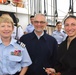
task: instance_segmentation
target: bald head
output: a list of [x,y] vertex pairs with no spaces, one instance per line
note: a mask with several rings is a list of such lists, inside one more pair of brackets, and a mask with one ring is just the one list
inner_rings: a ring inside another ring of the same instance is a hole
[[46,22],[47,22],[46,18],[44,14],[39,13],[35,15],[34,20],[37,18],[41,18]]

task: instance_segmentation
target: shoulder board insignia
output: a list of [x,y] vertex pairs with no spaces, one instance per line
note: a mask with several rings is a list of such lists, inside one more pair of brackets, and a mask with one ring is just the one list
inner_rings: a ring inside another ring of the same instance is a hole
[[57,31],[55,30],[52,32],[55,33]]
[[25,46],[25,44],[23,42],[17,41],[18,44],[24,48]]
[[66,34],[66,32],[64,31],[62,32]]
[[55,32],[57,30],[52,31]]
[[29,26],[31,24],[26,25]]

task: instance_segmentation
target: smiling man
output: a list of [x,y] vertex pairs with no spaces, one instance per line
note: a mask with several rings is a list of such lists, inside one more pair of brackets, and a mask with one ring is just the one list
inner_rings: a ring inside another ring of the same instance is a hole
[[56,24],[57,31],[56,29],[52,34],[52,35],[57,41],[59,46],[65,39],[66,39],[67,35],[63,29],[62,31],[62,22],[58,21]]
[[47,26],[47,22],[46,17],[42,14],[36,14],[34,18],[34,24],[33,22],[34,28],[35,28],[33,32],[22,36],[20,40],[21,41],[25,43],[26,45],[26,47],[28,51],[33,63],[31,64],[33,65],[29,66],[29,68],[26,74],[27,75],[47,75],[47,74],[44,69],[45,67],[45,69],[51,67],[51,69],[54,65],[56,60],[57,55],[56,57],[57,53],[57,43],[55,39],[51,36],[46,33],[46,31],[44,31],[45,27]]

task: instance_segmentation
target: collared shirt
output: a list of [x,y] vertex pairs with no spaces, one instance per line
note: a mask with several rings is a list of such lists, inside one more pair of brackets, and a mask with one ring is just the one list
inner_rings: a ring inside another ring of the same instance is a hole
[[[0,75],[8,74],[12,75],[10,74],[15,74],[16,72],[20,72],[22,67],[26,67],[30,65],[32,64],[30,63],[32,63],[28,53],[25,47],[22,47],[22,46],[18,44],[16,40],[12,38],[10,44],[7,46],[6,46],[3,44],[1,38],[0,41]],[[18,53],[17,54],[17,52],[18,52]]]
[[62,29],[61,31],[55,30],[52,34],[53,37],[57,40],[58,44],[62,43],[62,41],[64,41],[66,39],[67,35]]
[[40,36],[39,36],[34,32],[36,35],[39,40],[40,38],[40,37],[44,35],[44,30]]
[[34,26],[31,24],[27,25],[27,26],[25,30],[25,32],[30,33],[34,30]]
[[56,41],[55,38],[54,38],[51,36],[45,33],[47,32],[44,32],[44,33],[40,38],[39,40],[38,38],[34,32],[33,30],[33,32],[22,36],[20,39],[20,41],[21,41],[26,44],[26,47],[29,53],[33,63],[34,64],[30,65],[26,74],[27,75],[46,75],[47,74],[43,68],[43,67],[48,68],[49,67],[53,67],[55,63],[56,59],[57,55],[56,57],[57,50],[57,46],[58,46]]

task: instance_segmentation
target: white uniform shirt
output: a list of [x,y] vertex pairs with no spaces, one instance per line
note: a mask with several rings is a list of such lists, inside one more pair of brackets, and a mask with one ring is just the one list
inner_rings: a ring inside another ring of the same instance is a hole
[[60,32],[57,30],[55,30],[52,34],[53,37],[57,40],[58,44],[59,44],[66,39],[67,35],[62,29]]
[[34,30],[34,26],[31,24],[27,25],[27,26],[25,30],[25,32],[30,33]]
[[20,39],[20,38],[24,33],[22,28],[21,27],[20,25],[18,28],[18,33],[17,31],[17,27],[15,26],[14,25],[14,30],[11,36],[14,38],[16,37],[16,32],[17,32],[18,39]]

